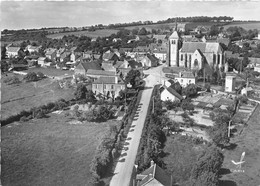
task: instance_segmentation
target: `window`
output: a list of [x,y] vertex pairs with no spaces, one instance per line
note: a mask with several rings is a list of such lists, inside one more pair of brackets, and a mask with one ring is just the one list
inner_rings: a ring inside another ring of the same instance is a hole
[[111,85],[111,89],[114,89],[114,85]]
[[172,44],[176,44],[175,40],[172,40]]
[[104,89],[106,89],[106,85],[104,85]]
[[198,60],[196,58],[194,61],[194,66],[198,66]]
[[183,54],[181,54],[181,61],[183,61]]
[[191,80],[189,80],[189,85],[191,82]]

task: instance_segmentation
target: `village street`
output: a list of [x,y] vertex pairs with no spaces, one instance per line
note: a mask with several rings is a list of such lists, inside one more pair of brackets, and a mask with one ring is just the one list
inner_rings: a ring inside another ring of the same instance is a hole
[[141,99],[137,110],[136,116],[132,124],[125,143],[124,148],[121,153],[120,157],[115,169],[114,174],[110,183],[110,186],[128,186],[130,183],[134,166],[136,156],[144,124],[148,109],[150,100],[152,95],[153,87],[156,83],[157,81],[157,77],[152,75],[147,75],[149,76],[144,79],[146,83],[146,88],[142,93]]

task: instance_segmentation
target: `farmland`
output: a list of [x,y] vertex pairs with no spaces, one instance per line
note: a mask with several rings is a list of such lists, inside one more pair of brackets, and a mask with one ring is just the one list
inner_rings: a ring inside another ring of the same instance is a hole
[[[235,144],[234,145],[234,150],[225,150],[224,152],[225,160],[224,158],[223,168],[226,173],[222,176],[221,180],[223,180],[223,184],[221,186],[235,185],[239,186],[250,185],[259,185],[260,181],[260,166],[259,168],[260,162],[260,125],[259,120],[260,122],[260,106],[259,104],[249,120],[246,127],[243,129],[241,134],[232,138],[231,143]],[[244,172],[240,173],[231,172],[232,169],[235,169],[235,165],[231,163],[231,160],[239,161],[242,152],[245,152],[245,163],[241,165]]]
[[7,186],[28,185],[53,185],[60,186],[83,185],[89,185],[90,175],[89,166],[94,155],[95,150],[101,139],[109,129],[110,125],[116,124],[117,121],[113,120],[101,123],[92,123],[86,122],[79,124],[70,124],[71,119],[62,113],[60,115],[52,113],[48,115],[48,118],[31,120],[25,123],[16,122],[3,127],[2,128],[2,184]]
[[[2,85],[1,89],[2,101],[1,108],[2,120],[12,115],[15,115],[19,113],[23,110],[28,110],[32,108],[32,107],[36,107],[47,103],[56,101],[61,98],[65,99],[72,99],[74,90],[72,88],[66,89],[61,89],[58,84],[58,82],[48,78],[41,80],[37,82],[23,82],[19,84],[9,85],[2,83],[6,77],[5,75],[1,79]],[[22,81],[23,76],[19,75],[15,75]],[[8,74],[8,76],[14,76],[14,74]]]
[[257,22],[233,22],[229,24],[224,26],[225,30],[226,29],[230,27],[235,27],[233,26],[241,27],[247,30],[252,29],[250,30],[256,29],[260,30],[260,21],[255,21]]
[[119,31],[118,30],[112,29],[104,29],[100,30],[97,30],[92,32],[88,31],[83,31],[71,32],[59,33],[47,35],[48,38],[55,39],[60,39],[64,36],[73,35],[80,37],[81,36],[86,36],[91,38],[104,37],[111,36],[109,35],[115,34]]

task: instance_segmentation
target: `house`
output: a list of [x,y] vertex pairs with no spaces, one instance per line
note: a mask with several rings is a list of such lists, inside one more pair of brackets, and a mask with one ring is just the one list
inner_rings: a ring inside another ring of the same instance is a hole
[[101,66],[100,65],[97,61],[94,61],[90,62],[80,62],[75,69],[75,74],[79,74],[86,75],[87,71],[87,70],[91,69],[96,70],[102,70]]
[[61,61],[59,62],[65,62],[70,61],[70,57],[71,53],[68,51],[63,52],[60,56],[59,60]]
[[105,97],[115,98],[119,96],[119,93],[120,91],[125,89],[125,85],[122,79],[117,76],[103,76],[105,77],[100,77],[93,82],[92,85],[92,90],[95,95],[99,95],[100,94],[104,96]]
[[59,48],[56,53],[56,57],[59,58],[64,51],[65,53],[65,48]]
[[26,48],[26,50],[28,50],[30,54],[35,52],[39,52],[39,48],[40,50],[41,46],[36,46],[28,45]]
[[148,55],[144,55],[140,60],[140,57],[138,61],[139,61],[141,62],[143,67],[154,67],[158,66],[159,62],[159,61],[154,55],[146,54]]
[[76,62],[77,59],[81,57],[81,55],[77,53],[75,53],[73,52],[70,56],[70,61],[75,62]]
[[179,101],[183,99],[183,97],[172,88],[170,86],[168,87],[164,85],[160,88],[161,96],[161,100],[164,101],[170,100],[173,101]]
[[120,54],[127,55],[128,52],[132,52],[132,48],[120,48],[119,51]]
[[93,38],[92,37],[91,42],[96,42],[97,38]]
[[259,64],[254,67],[254,71],[260,72],[260,65]]
[[161,168],[156,164],[152,161],[151,162],[151,166],[147,169],[141,173],[136,175],[137,186],[172,186],[172,181],[173,183],[172,176],[170,175]]
[[132,59],[128,60],[124,60],[127,61],[123,64],[127,63],[127,67],[126,68],[136,69],[137,68],[141,68],[142,67],[142,63],[140,63]]
[[106,62],[107,61],[103,62],[102,63],[102,67],[101,65],[102,69],[104,69],[106,71],[116,71],[116,67],[114,67],[114,63]]
[[18,56],[18,52],[22,49],[19,47],[6,47],[6,55],[9,57],[7,58],[16,57]]
[[57,53],[56,52],[57,50],[53,48],[49,48],[45,50],[45,57],[53,61],[57,60],[56,59],[56,55]]
[[28,65],[22,64],[11,64],[11,68],[10,66],[9,71],[12,70],[19,71],[20,70],[24,70],[28,69]]
[[92,56],[93,52],[90,50],[87,51],[83,53],[83,58],[89,58],[89,60]]
[[181,71],[180,73],[179,71],[179,76],[175,77],[175,80],[179,82],[182,87],[185,87],[190,84],[195,84],[197,83],[196,79],[197,80],[193,73],[191,72],[193,71]]
[[111,41],[114,42],[122,41],[121,40],[121,38],[115,38]]
[[115,61],[119,60],[119,57],[117,56],[118,55],[113,52],[109,50],[108,51],[104,53],[102,58],[103,58],[104,61],[109,61],[110,60]]
[[105,77],[116,76],[116,71],[106,71],[102,70],[88,69],[86,73],[86,76],[94,78]]
[[47,58],[45,57],[39,57],[38,60],[38,65],[43,66],[44,66],[47,61]]

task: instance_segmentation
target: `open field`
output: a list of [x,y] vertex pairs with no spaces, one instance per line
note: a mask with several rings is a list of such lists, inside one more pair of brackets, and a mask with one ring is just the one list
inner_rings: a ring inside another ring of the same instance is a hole
[[87,31],[83,31],[71,32],[59,33],[47,35],[48,38],[55,39],[61,39],[63,36],[68,35],[66,36],[70,35],[74,35],[79,37],[81,36],[85,36],[93,38],[101,37],[105,37],[109,36],[118,32],[118,30],[112,29],[101,29],[103,30],[98,30],[91,32]]
[[255,21],[257,22],[233,22],[229,24],[224,26],[225,30],[226,29],[230,27],[235,27],[233,26],[241,27],[247,30],[252,29],[250,30],[256,29],[260,30],[260,21]]
[[25,123],[16,122],[2,127],[2,184],[6,186],[30,185],[31,186],[44,186],[48,185],[53,186],[81,186],[89,185],[90,175],[89,166],[94,155],[96,148],[100,142],[101,139],[109,129],[109,126],[116,124],[117,120],[111,120],[104,123],[93,123],[85,122],[82,124],[69,124],[71,119],[63,115],[53,114],[49,114],[50,117],[42,119],[32,120]]
[[[259,185],[260,181],[260,121],[260,105],[258,105],[252,116],[249,118],[248,125],[239,136],[232,137],[231,143],[234,143],[235,149],[233,150],[226,150],[223,152],[225,157],[223,167],[226,173],[222,176],[221,180],[225,180],[221,186],[243,186],[247,185],[250,186],[254,186]],[[235,169],[235,165],[230,160],[239,161],[242,152],[245,152],[245,159],[244,157],[245,162],[242,166],[242,170],[245,171],[241,173],[229,172],[233,169]]]
[[53,68],[44,68],[38,67],[40,68],[35,67],[37,68],[28,68],[30,69],[23,71],[26,72],[33,72],[38,73],[36,72],[41,72],[46,75],[49,76],[56,76],[69,75],[73,75],[74,73],[74,71],[68,70],[64,70]]
[[[66,99],[72,99],[74,95],[73,96],[74,91],[72,88],[68,89],[61,89],[58,84],[58,82],[48,78],[41,80],[37,82],[26,82],[28,83],[23,82],[19,84],[13,85],[6,85],[3,81],[7,76],[3,76],[1,80],[2,85],[1,86],[1,110],[2,120],[12,115],[15,115],[19,113],[23,110],[28,110],[34,107],[40,106],[47,103],[56,101],[61,98]],[[21,80],[23,76],[15,75]],[[13,76],[14,74],[9,73],[8,76]]]
[[[132,26],[124,27],[125,29],[132,30],[138,28],[140,29],[144,27],[147,31],[151,31],[153,29],[168,29],[173,28],[175,27],[175,23],[164,23],[160,24],[156,24],[146,25],[142,25]],[[184,23],[179,23],[182,24],[186,24]]]

